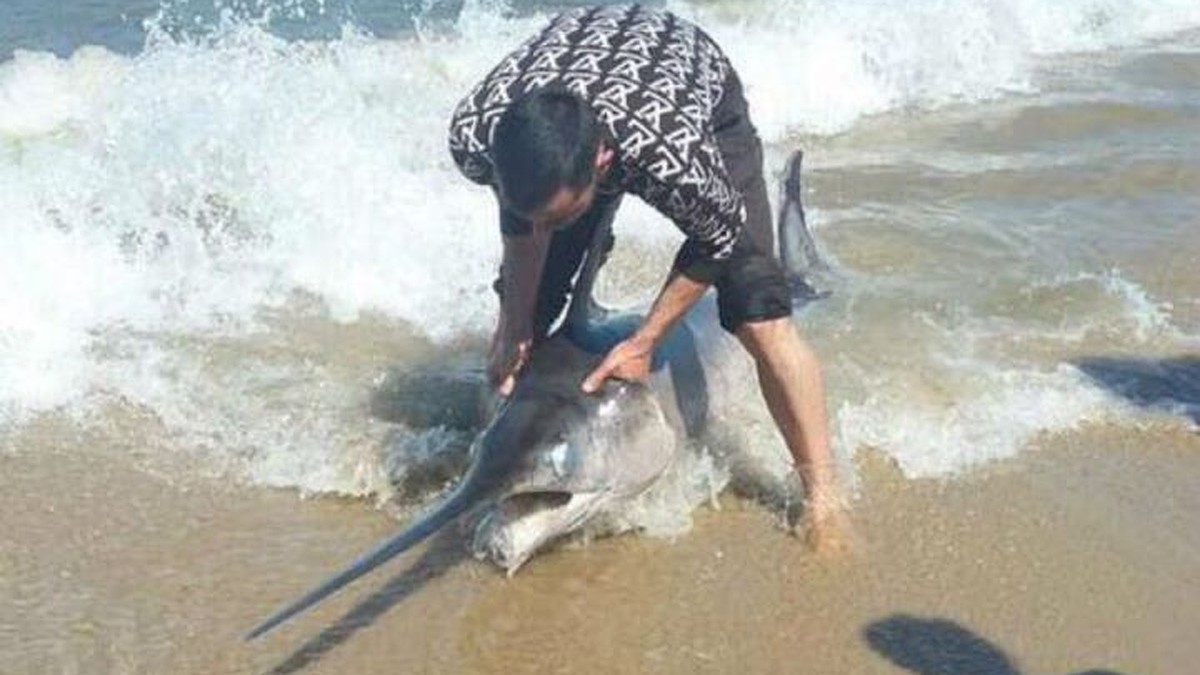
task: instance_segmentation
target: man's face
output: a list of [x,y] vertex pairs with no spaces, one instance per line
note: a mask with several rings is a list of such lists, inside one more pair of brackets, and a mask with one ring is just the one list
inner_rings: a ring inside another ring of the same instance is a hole
[[543,231],[552,231],[562,229],[574,222],[588,210],[594,200],[596,192],[596,181],[594,180],[587,185],[581,188],[564,187],[559,189],[546,204],[528,216],[534,228]]
[[574,222],[590,208],[595,198],[598,183],[607,173],[615,158],[615,152],[602,142],[597,150],[594,162],[595,172],[591,181],[581,188],[564,187],[559,189],[547,203],[532,213],[521,214],[530,221],[535,229],[545,232],[549,232],[565,228]]

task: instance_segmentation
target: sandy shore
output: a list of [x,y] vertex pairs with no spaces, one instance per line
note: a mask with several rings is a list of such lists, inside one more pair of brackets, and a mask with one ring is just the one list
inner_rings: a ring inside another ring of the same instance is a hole
[[693,531],[673,542],[626,535],[544,554],[512,580],[462,555],[453,535],[391,565],[258,642],[243,643],[240,634],[397,526],[363,502],[332,499],[299,500],[293,492],[227,486],[214,478],[175,483],[137,460],[48,424],[29,429],[15,454],[0,456],[0,604],[0,672],[7,673],[533,673],[872,673],[1190,673],[1200,659],[1200,493],[1200,434],[1167,423],[1140,430],[1100,427],[1046,439],[1019,458],[948,481],[909,481],[869,450],[859,454],[863,494],[855,508],[862,549],[854,560],[823,560],[811,555],[760,506],[724,495],[720,511],[702,510]]

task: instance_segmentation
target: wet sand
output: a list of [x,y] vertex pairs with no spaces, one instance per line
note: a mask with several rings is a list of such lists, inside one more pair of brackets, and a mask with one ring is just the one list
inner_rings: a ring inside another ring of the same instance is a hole
[[402,558],[257,642],[243,643],[240,636],[283,602],[292,599],[398,526],[394,521],[361,500],[299,499],[295,492],[231,486],[214,477],[173,482],[131,453],[49,422],[31,427],[0,460],[0,552],[0,673],[514,673],[695,673],[1077,673],[1094,669],[1131,675],[1189,673],[1200,660],[1200,492],[1200,434],[1169,420],[1140,429],[1096,427],[1044,439],[1020,457],[944,481],[906,480],[880,454],[860,450],[861,496],[854,506],[861,546],[854,559],[821,559],[781,529],[778,518],[759,505],[723,494],[720,510],[700,509],[694,530],[674,541],[625,536],[566,546],[539,556],[513,580],[463,555],[456,532]]

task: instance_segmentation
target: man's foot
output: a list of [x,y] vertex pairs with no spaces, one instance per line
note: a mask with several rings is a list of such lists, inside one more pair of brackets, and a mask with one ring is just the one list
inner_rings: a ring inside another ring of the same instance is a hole
[[857,538],[849,517],[848,506],[840,497],[824,496],[806,500],[804,517],[800,525],[806,544],[819,555],[838,556],[852,554],[858,549]]

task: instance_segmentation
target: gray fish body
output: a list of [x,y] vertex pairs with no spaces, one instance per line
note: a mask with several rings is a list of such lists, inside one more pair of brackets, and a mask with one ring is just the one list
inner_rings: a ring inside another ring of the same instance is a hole
[[733,337],[719,328],[715,298],[710,293],[696,305],[655,351],[650,377],[644,385],[609,380],[600,396],[582,394],[580,384],[611,348],[633,332],[641,320],[640,315],[605,313],[602,319],[567,326],[535,351],[535,358],[489,429],[495,436],[481,445],[482,452],[525,456],[523,466],[512,467],[514,480],[498,493],[476,526],[471,550],[480,558],[488,558],[512,574],[543,546],[575,530],[597,516],[618,511],[654,484],[691,439],[704,439],[713,412],[725,407],[722,398],[742,389],[736,383],[754,372],[752,363]]
[[[255,638],[306,609],[468,513],[477,516],[471,547],[478,557],[491,559],[511,575],[542,547],[640,495],[664,473],[686,439],[703,437],[713,411],[723,409],[721,396],[736,395],[736,371],[751,368],[748,358],[732,337],[720,329],[712,293],[698,302],[655,352],[651,377],[646,384],[609,381],[598,394],[583,394],[580,384],[612,346],[629,336],[641,321],[639,315],[610,313],[597,307],[590,296],[600,257],[588,255],[563,326],[537,349],[511,396],[500,404],[472,446],[469,468],[453,492],[414,523],[254,629],[246,638]],[[803,278],[820,264],[800,206],[799,152],[788,165],[793,185],[785,185],[779,228],[783,262],[800,302],[816,297]]]

